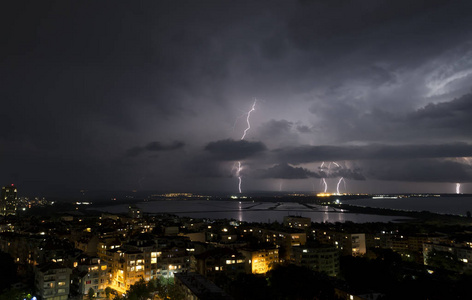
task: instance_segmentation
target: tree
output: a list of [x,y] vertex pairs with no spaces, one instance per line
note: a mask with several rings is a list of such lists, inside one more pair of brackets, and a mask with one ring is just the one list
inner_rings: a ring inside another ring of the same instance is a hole
[[105,291],[107,299],[110,299],[111,297],[111,296],[113,289],[108,286],[105,288]]
[[[158,297],[158,299],[165,300],[184,300],[185,296],[181,290],[174,284],[173,279],[166,279],[164,278],[152,280],[146,283],[144,279],[141,278],[138,282],[130,286],[130,288],[127,293],[123,296],[116,295],[112,300],[146,300],[150,298],[152,299],[156,294]],[[107,298],[112,293],[112,289],[104,291],[107,293]]]
[[14,262],[14,259],[7,253],[0,251],[0,291],[5,290],[10,288],[12,284],[16,282],[17,278],[17,267]]
[[151,297],[152,289],[152,285],[145,282],[145,281],[142,277],[139,281],[132,285],[131,285],[129,290],[126,295],[126,299],[133,300],[145,300]]
[[159,299],[168,300],[166,299],[177,300],[181,300],[185,299],[185,295],[183,293],[174,283],[174,282],[173,278],[166,278],[162,277],[159,279],[157,279],[149,283],[157,293]]
[[[11,289],[7,291],[3,291],[0,295],[0,300],[21,300],[26,299],[28,298],[24,296],[26,295],[21,291],[16,289]],[[30,298],[31,300],[31,297]]]
[[431,266],[455,272],[459,272],[463,271],[464,263],[460,261],[455,254],[445,251],[434,250],[428,253],[427,260],[427,264]]
[[95,297],[95,292],[93,288],[89,288],[88,292],[87,296],[88,294],[88,299],[91,300]]
[[326,277],[319,273],[312,271],[306,268],[291,264],[287,265],[278,265],[268,272],[268,285],[269,289],[272,294],[270,297],[264,299],[296,299],[303,300],[322,299],[329,300],[334,298],[334,290]]
[[265,277],[261,275],[247,274],[239,274],[236,280],[231,281],[227,292],[235,298],[233,299],[259,300],[269,299],[273,299],[272,295],[268,286],[268,281]]

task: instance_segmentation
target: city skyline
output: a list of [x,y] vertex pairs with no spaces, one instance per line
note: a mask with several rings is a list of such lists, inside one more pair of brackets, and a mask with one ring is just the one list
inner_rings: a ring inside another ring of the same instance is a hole
[[14,183],[24,194],[66,195],[85,190],[118,190],[239,193],[239,175],[242,192],[267,191],[299,191],[363,193],[472,193],[472,164],[471,119],[472,113],[472,32],[469,13],[472,3],[441,1],[410,1],[380,2],[371,0],[346,2],[316,1],[241,1],[171,2],[116,3],[111,1],[70,3],[56,2],[13,2],[2,11],[4,46],[0,49],[2,79],[0,121],[1,187]]

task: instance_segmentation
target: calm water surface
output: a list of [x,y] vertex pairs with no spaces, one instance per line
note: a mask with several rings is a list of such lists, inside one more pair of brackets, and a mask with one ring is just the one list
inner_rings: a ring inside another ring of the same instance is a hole
[[[313,222],[342,222],[351,221],[356,223],[377,222],[387,222],[406,218],[399,216],[386,216],[348,213],[340,211],[334,211],[331,207],[309,204],[309,207],[298,203],[250,202],[203,200],[163,200],[159,201],[143,202],[136,205],[145,213],[168,213],[183,216],[198,218],[223,219],[233,219],[248,222],[271,222],[275,221],[282,222],[284,217],[288,215],[294,215],[306,217],[310,217]],[[100,210],[112,213],[125,213],[129,210],[127,205],[117,205],[115,206],[104,207]]]
[[428,211],[436,213],[445,214],[466,215],[467,211],[472,212],[472,197],[412,197],[408,198],[388,199],[362,199],[345,201],[344,203],[349,204],[356,205],[379,208],[397,209],[401,210],[420,211]]

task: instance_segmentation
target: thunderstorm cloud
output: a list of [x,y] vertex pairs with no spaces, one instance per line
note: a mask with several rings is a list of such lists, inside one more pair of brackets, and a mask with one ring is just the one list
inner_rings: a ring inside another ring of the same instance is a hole
[[129,157],[135,157],[141,154],[141,153],[149,151],[150,152],[168,151],[180,149],[184,147],[186,143],[179,141],[175,141],[169,144],[162,144],[161,142],[155,141],[149,143],[143,147],[136,146],[131,148],[126,151],[126,156]]
[[288,164],[279,164],[274,166],[267,169],[260,169],[255,172],[254,177],[261,178],[266,178],[289,179],[304,179],[312,177],[320,178],[318,174],[309,170],[305,168],[299,167],[295,167]]
[[[0,130],[1,185],[15,183],[23,195],[70,195],[80,197],[79,190],[209,191],[231,193],[237,191],[235,163],[241,162],[244,191],[279,190],[280,179],[286,179],[285,190],[311,191],[320,178],[345,178],[347,192],[449,192],[455,183],[461,183],[463,192],[472,192],[470,169],[472,158],[472,50],[471,1],[379,0],[328,1],[318,0],[296,1],[267,0],[149,1],[137,3],[133,1],[18,1],[6,2],[0,11],[0,33],[4,44],[0,48],[1,107]],[[247,113],[253,103],[257,101],[248,126]],[[332,169],[319,169],[323,162]],[[244,140],[239,140],[247,128]]]
[[406,145],[396,146],[398,145],[388,145],[374,144],[362,146],[308,146],[306,145],[297,147],[272,150],[276,160],[285,161],[292,164],[327,161],[352,160],[389,159],[387,160],[400,159],[423,158],[472,157],[472,145],[464,143],[455,143],[453,144],[429,145],[422,144]]
[[390,161],[374,161],[368,162],[365,166],[370,177],[381,180],[394,181],[401,181],[405,180],[415,182],[447,182],[451,183],[460,182],[468,182],[472,181],[472,166],[453,161],[433,159],[416,159],[414,160],[407,160],[394,162]]
[[213,155],[219,160],[229,161],[245,159],[255,155],[266,150],[266,146],[261,142],[252,142],[244,140],[235,141],[235,140],[226,139],[214,142],[211,142],[206,145],[204,149]]

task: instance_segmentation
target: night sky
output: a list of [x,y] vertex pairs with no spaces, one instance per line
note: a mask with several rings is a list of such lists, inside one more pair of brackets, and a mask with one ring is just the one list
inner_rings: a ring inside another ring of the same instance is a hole
[[[241,161],[242,191],[324,191],[324,180],[333,193],[341,176],[340,192],[390,193],[413,192],[455,193],[456,183],[461,183],[461,192],[472,192],[472,1],[385,1],[373,0],[351,1],[326,0],[308,1],[15,1],[2,2],[0,13],[1,31],[0,64],[0,185],[15,183],[23,194],[74,194],[81,190],[118,190],[238,193],[237,163]],[[250,128],[242,141],[247,124],[247,113],[255,102],[255,110],[250,113]]]

